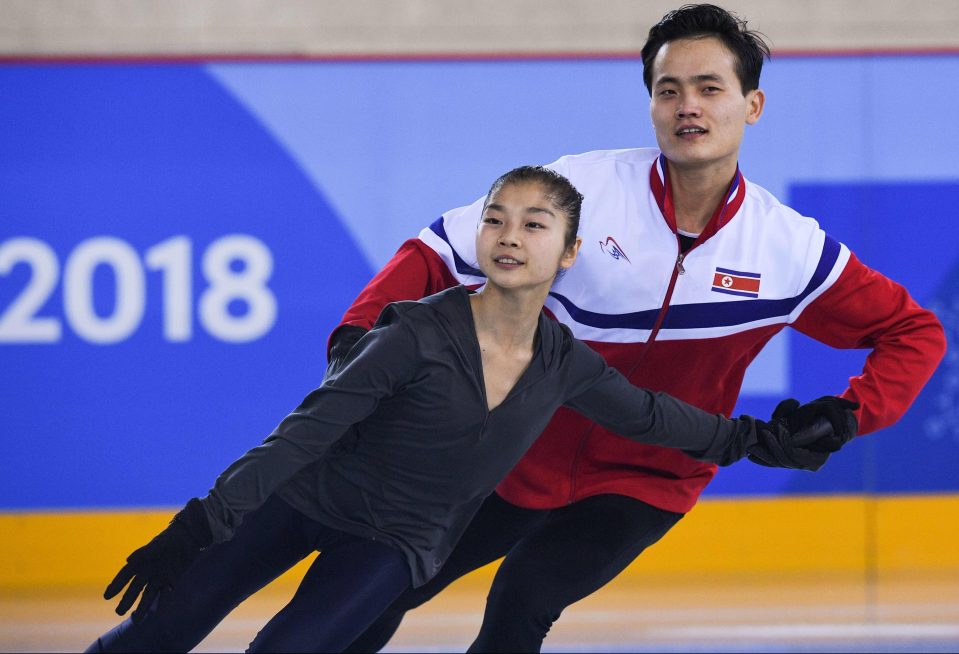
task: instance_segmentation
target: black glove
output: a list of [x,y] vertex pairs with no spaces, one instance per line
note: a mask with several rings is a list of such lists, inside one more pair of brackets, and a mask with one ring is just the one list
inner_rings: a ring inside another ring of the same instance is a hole
[[814,426],[817,422],[824,419],[831,425],[831,433],[809,445],[809,449],[827,452],[835,452],[857,435],[858,422],[853,411],[859,408],[859,404],[836,396],[825,396],[802,405],[795,399],[784,400],[778,404],[773,414],[773,419],[784,418],[790,430],[795,433]]
[[131,617],[135,622],[145,616],[151,605],[162,590],[169,589],[192,563],[204,548],[212,544],[213,538],[203,506],[197,498],[192,498],[186,505],[171,521],[169,526],[144,546],[136,550],[127,558],[127,562],[104,591],[104,598],[109,600],[118,594],[129,582],[129,586],[116,609],[118,615],[126,613],[143,590],[142,599]]
[[359,326],[351,325],[342,325],[332,334],[328,356],[328,364],[325,377],[328,377],[339,370],[344,364],[348,357],[349,352],[360,338],[369,331]]
[[777,405],[770,422],[756,421],[758,442],[748,449],[750,460],[761,465],[817,471],[826,461],[831,453],[839,449],[855,435],[857,426],[852,410],[858,408],[858,404],[832,396],[828,396],[801,406],[795,399],[784,400]]
[[758,442],[747,449],[749,461],[766,466],[817,471],[828,459],[830,453],[811,450],[805,446],[827,435],[831,429],[825,421],[813,428],[794,434],[789,429],[785,420],[781,418],[765,422],[757,419],[755,423]]

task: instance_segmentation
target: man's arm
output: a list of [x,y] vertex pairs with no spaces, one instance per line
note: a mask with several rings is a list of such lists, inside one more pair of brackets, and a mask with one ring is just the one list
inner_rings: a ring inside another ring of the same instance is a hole
[[803,310],[792,326],[804,334],[833,347],[845,349],[864,348],[871,349],[861,374],[851,378],[849,386],[840,396],[861,404],[856,414],[859,425],[858,434],[865,434],[891,425],[901,418],[933,373],[945,352],[946,342],[942,325],[933,313],[919,306],[903,287],[861,263],[854,255],[850,254],[849,260],[839,278],[830,288]]
[[403,243],[388,263],[373,277],[346,312],[340,325],[353,325],[369,330],[385,305],[391,302],[403,300],[418,300],[456,285],[457,281],[439,256],[419,238],[412,238]]
[[[349,345],[355,342],[363,332],[368,331],[375,322],[384,306],[391,302],[403,300],[417,300],[456,285],[457,281],[439,256],[419,238],[405,241],[389,262],[373,277],[346,312],[340,324],[331,335],[327,347],[328,355],[340,337],[345,337]],[[346,356],[344,352],[339,354],[338,359]]]

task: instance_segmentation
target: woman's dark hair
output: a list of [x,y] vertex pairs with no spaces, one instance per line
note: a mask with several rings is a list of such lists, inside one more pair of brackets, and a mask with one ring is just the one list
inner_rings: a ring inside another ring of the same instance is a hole
[[763,61],[771,56],[769,47],[760,32],[748,29],[746,21],[719,7],[711,4],[687,4],[665,15],[661,21],[650,29],[647,40],[641,52],[644,82],[648,92],[652,93],[653,63],[662,46],[674,40],[713,37],[718,38],[733,55],[736,61],[736,72],[740,82],[743,94],[758,88]]
[[584,198],[566,177],[550,169],[540,166],[522,166],[509,171],[494,181],[484,201],[484,209],[489,203],[492,197],[499,189],[508,184],[533,182],[541,184],[545,187],[547,196],[554,206],[565,213],[567,220],[567,227],[565,237],[565,244],[567,248],[574,244],[579,227],[582,203]]

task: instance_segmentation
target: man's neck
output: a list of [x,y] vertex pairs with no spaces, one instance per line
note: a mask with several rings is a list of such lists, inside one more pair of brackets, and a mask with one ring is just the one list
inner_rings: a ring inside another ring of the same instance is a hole
[[698,235],[705,227],[723,199],[736,172],[736,160],[728,164],[705,168],[684,168],[671,163],[668,167],[669,181],[677,228],[681,231]]

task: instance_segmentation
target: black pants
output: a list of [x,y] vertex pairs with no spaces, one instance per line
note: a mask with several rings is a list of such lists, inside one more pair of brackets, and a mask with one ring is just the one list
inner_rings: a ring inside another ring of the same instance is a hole
[[232,540],[206,549],[171,591],[162,593],[147,615],[136,623],[128,619],[96,641],[87,652],[185,652],[195,647],[234,607],[316,549],[321,551],[291,600],[257,635],[248,650],[256,652],[339,652],[367,628],[395,598],[410,586],[410,572],[404,556],[399,550],[379,542],[345,534],[310,519],[274,496],[258,510],[247,516]]
[[480,633],[469,649],[470,652],[539,652],[548,631],[566,607],[596,591],[614,578],[646,548],[658,541],[683,515],[658,509],[638,500],[618,495],[596,496],[555,510],[533,510],[520,508],[501,499],[494,493],[484,503],[441,571],[427,585],[404,592],[364,634],[351,644],[347,652],[378,652],[395,633],[406,611],[423,604],[461,576],[505,555],[492,584]]

